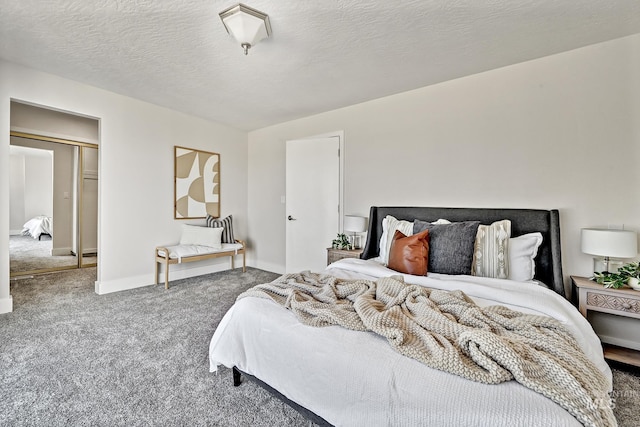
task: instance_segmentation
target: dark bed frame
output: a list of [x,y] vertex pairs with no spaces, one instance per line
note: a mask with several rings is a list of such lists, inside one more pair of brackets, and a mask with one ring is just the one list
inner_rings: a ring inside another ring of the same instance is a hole
[[492,222],[507,219],[511,220],[511,236],[515,237],[532,232],[542,232],[543,240],[535,260],[536,268],[535,279],[544,283],[560,295],[565,296],[564,282],[562,273],[559,216],[558,210],[510,209],[460,208],[406,207],[374,207],[370,209],[369,225],[367,240],[361,258],[366,259],[377,257],[379,253],[379,243],[382,232],[382,221],[387,215],[391,215],[400,220],[412,221],[416,219],[432,222],[442,218],[454,222],[476,220],[485,225],[490,225]]
[[[377,257],[379,253],[379,243],[382,232],[382,221],[387,215],[391,215],[400,220],[412,221],[416,219],[432,222],[442,218],[454,222],[474,220],[486,225],[496,221],[507,219],[511,220],[511,236],[515,237],[532,232],[541,232],[543,240],[535,260],[536,270],[534,278],[544,283],[557,293],[566,297],[562,272],[559,215],[558,210],[518,209],[456,208],[420,207],[381,207],[371,206],[367,239],[361,258],[366,259]],[[238,387],[241,383],[243,375],[248,379],[256,383],[295,409],[312,422],[322,426],[332,426],[326,420],[309,410],[292,401],[275,389],[254,376],[245,373],[233,366],[233,384]]]

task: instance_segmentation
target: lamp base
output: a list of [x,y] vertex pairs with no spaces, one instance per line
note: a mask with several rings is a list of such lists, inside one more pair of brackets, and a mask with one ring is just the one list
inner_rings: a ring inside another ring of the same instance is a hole
[[623,266],[623,262],[619,260],[613,259],[608,258],[610,257],[593,257],[593,271],[600,273],[600,272],[617,273],[619,268]]
[[354,249],[360,249],[361,247],[361,236],[355,233],[351,235],[350,234],[349,239],[351,244],[351,248]]

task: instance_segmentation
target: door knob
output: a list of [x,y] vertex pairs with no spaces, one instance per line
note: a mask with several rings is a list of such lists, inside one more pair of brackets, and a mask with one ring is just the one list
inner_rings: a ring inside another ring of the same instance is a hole
[[294,218],[290,215],[286,218],[290,221],[297,220]]

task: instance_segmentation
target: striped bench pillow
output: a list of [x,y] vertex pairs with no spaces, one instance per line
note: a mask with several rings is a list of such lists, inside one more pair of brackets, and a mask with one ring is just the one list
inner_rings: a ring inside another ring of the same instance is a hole
[[212,227],[217,228],[221,227],[224,228],[221,238],[221,243],[235,243],[232,221],[232,214],[223,219],[219,219],[215,218],[210,215],[207,215],[206,222],[207,227]]

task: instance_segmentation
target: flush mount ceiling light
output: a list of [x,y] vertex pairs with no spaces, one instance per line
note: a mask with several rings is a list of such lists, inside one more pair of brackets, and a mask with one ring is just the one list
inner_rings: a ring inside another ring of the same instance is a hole
[[234,36],[241,45],[244,50],[246,56],[250,48],[263,39],[268,38],[271,34],[271,28],[268,15],[240,3],[223,11],[219,15],[228,33]]

